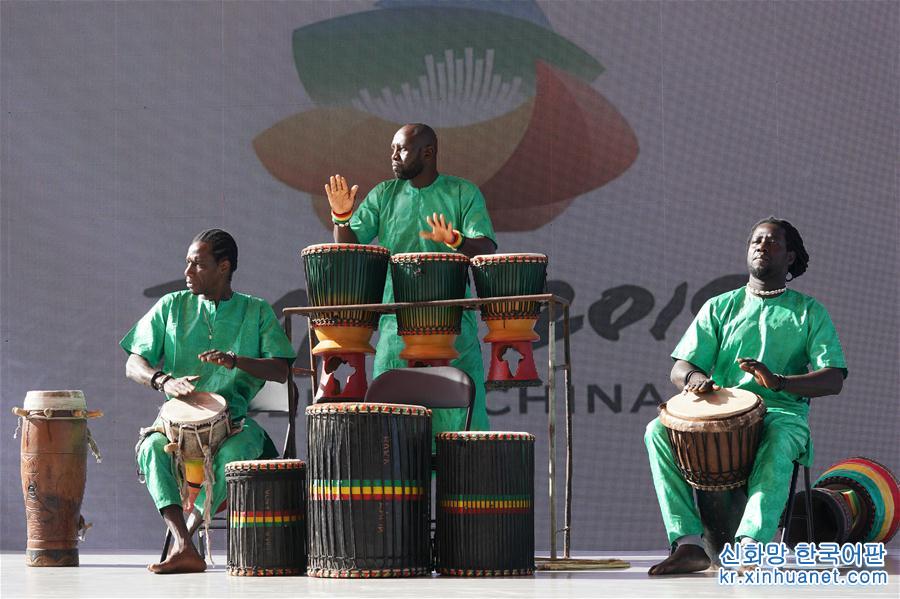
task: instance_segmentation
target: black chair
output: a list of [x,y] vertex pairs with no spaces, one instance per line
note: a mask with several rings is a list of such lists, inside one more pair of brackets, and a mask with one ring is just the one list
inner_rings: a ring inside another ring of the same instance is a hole
[[793,530],[794,520],[806,519],[807,538],[808,542],[815,542],[812,503],[812,497],[809,467],[803,465],[804,473],[804,492],[805,513],[797,516],[794,509],[795,497],[795,488],[798,475],[798,471],[801,466],[799,462],[794,461],[794,465],[788,498],[782,520],[782,530],[781,541],[792,548],[801,540]]
[[[247,415],[251,417],[259,414],[284,415],[288,417],[287,429],[281,450],[281,454],[284,459],[296,459],[295,424],[299,393],[295,382],[291,379],[284,383],[279,383],[268,381],[253,399],[248,407]],[[228,530],[227,507],[223,504],[212,517],[209,526],[210,530]],[[165,561],[172,539],[172,533],[167,530],[160,561]],[[198,543],[198,549],[201,556],[205,558],[205,543]],[[202,537],[203,527],[198,529],[197,534]],[[276,455],[271,457],[277,457],[278,448],[275,448]]]
[[450,366],[439,367],[401,368],[389,370],[376,377],[369,386],[364,401],[372,403],[404,404],[417,405],[432,409],[466,408],[467,412],[464,430],[470,430],[475,391],[475,386],[470,376],[460,369]]

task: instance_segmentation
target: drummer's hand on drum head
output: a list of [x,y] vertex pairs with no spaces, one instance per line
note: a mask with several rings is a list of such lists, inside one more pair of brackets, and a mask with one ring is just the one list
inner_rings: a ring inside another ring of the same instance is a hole
[[194,382],[200,379],[200,376],[194,375],[190,375],[166,380],[163,386],[165,393],[169,396],[181,399],[188,398],[195,389]]
[[689,378],[682,391],[700,394],[707,393],[713,391],[719,390],[720,388],[712,379],[707,377],[702,372],[696,371]]
[[329,177],[329,183],[325,184],[325,191],[332,211],[338,214],[344,214],[353,210],[355,199],[359,186],[355,185],[349,188],[346,178],[338,174]]
[[427,225],[432,228],[431,232],[426,230],[420,231],[420,237],[434,241],[438,243],[443,243],[450,244],[456,241],[456,235],[451,222],[447,222],[444,215],[435,212],[432,216],[426,217]]
[[771,372],[771,370],[763,363],[751,358],[738,358],[737,363],[741,369],[752,374],[757,384],[768,389],[774,389],[778,387],[780,382],[778,376]]

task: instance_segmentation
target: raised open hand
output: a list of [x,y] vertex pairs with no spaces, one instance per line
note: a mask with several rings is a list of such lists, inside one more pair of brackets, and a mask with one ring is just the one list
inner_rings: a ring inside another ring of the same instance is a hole
[[349,188],[346,178],[338,174],[329,177],[329,183],[325,184],[325,191],[332,211],[337,214],[346,214],[353,210],[355,199],[359,186],[355,185]]
[[430,232],[426,230],[420,231],[421,238],[429,239],[438,243],[453,244],[457,239],[452,223],[447,222],[443,214],[433,213],[432,216],[426,217],[426,221],[428,225],[432,229]]

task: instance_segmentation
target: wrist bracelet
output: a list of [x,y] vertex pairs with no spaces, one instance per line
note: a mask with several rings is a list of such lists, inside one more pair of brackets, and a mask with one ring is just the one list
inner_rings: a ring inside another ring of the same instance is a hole
[[455,236],[453,241],[445,244],[452,249],[456,250],[462,245],[464,238],[458,230],[454,229],[453,232]]
[[229,351],[225,353],[231,360],[231,369],[232,369],[236,368],[237,364],[237,356],[233,351]]
[[694,374],[698,373],[702,373],[702,371],[698,369],[693,369],[688,372],[684,379],[684,383],[683,385],[685,388],[688,384],[690,379]]
[[165,394],[164,386],[166,382],[167,382],[173,378],[172,374],[164,373],[161,380],[158,384],[157,390],[161,393]]
[[779,392],[784,390],[786,385],[787,380],[785,376],[776,373],[776,377],[778,381],[778,385],[772,390],[778,392]]
[[149,382],[150,387],[154,390],[159,391],[160,389],[157,382],[158,378],[165,374],[162,370],[157,370],[152,376]]
[[331,213],[333,224],[339,225],[349,222],[352,216],[353,211],[352,209],[345,213],[335,213],[332,209]]

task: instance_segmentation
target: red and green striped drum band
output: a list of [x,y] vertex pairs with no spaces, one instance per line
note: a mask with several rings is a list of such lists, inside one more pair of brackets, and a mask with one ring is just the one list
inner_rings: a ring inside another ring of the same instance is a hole
[[534,574],[534,434],[518,432],[449,432],[436,435],[437,457],[437,516],[435,540],[436,554],[436,570],[444,576],[518,576]]
[[427,575],[431,572],[430,535],[431,411],[421,406],[369,403],[320,403],[307,408],[309,480],[308,484],[309,576],[343,578],[402,577]]
[[237,461],[226,464],[225,471],[228,507],[228,546],[227,567],[229,574],[237,576],[278,576],[304,574],[307,564],[306,506],[306,464],[299,459]]
[[[417,302],[439,300],[461,299],[465,297],[468,274],[469,259],[462,254],[454,253],[425,252],[394,254],[391,258],[391,272],[395,302]],[[412,367],[421,363],[436,365],[445,365],[459,356],[453,345],[461,329],[462,307],[432,306],[399,309],[397,313],[398,334],[404,339],[405,347],[399,358],[409,361]]]
[[[490,330],[483,340],[492,344],[491,361],[485,388],[503,388],[537,386],[542,385],[534,363],[532,343],[540,338],[534,330],[541,308],[540,302],[511,301],[482,304],[480,314]],[[479,298],[491,298],[540,294],[545,292],[548,260],[547,255],[530,253],[476,255],[471,261],[475,284]],[[511,348],[522,356],[515,373],[511,370],[506,354]]]
[[[379,246],[356,244],[330,243],[309,246],[301,251],[307,283],[308,302],[310,306],[333,306],[381,303],[390,255],[387,249]],[[374,353],[374,349],[369,342],[372,332],[377,329],[379,314],[371,311],[353,310],[339,310],[313,314],[311,320],[319,341],[313,350],[316,355],[330,351]]]
[[853,527],[848,542],[889,542],[894,536],[900,526],[900,486],[894,474],[886,467],[871,459],[863,457],[855,457],[838,462],[827,469],[816,481],[815,487],[837,491],[841,500],[846,502],[849,511],[856,514]]

